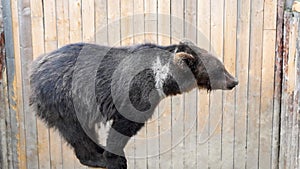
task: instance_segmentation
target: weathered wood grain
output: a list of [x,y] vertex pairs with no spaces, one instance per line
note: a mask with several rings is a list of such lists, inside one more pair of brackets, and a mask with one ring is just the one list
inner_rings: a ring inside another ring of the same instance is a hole
[[12,20],[13,28],[12,26],[13,36],[13,47],[15,55],[10,58],[13,60],[6,60],[9,62],[14,62],[10,65],[13,70],[9,80],[9,86],[12,89],[9,91],[10,103],[10,118],[11,125],[12,129],[12,140],[13,162],[13,168],[26,168],[27,164],[26,155],[26,143],[25,128],[24,119],[23,96],[22,89],[23,91],[22,78],[22,73],[21,52],[19,47],[21,46],[20,33],[20,28],[21,26],[19,12],[22,8],[18,7],[24,5],[19,1],[11,1]]
[[276,43],[275,47],[276,51],[275,63],[274,84],[274,109],[273,113],[272,140],[272,169],[278,168],[279,166],[279,151],[280,131],[279,133],[280,127],[280,120],[281,106],[282,84],[282,68],[283,46],[283,36],[284,6],[284,0],[278,0],[277,4],[277,14],[276,35]]
[[[209,168],[221,168],[222,164],[222,153],[221,136],[223,107],[222,98],[222,91],[218,90],[220,91],[215,91],[211,93],[210,98],[209,124],[209,132],[211,136],[209,140]],[[224,16],[224,0],[217,0],[211,2],[211,35],[210,33],[211,41],[211,52],[215,54],[219,59],[219,60],[223,61],[223,52],[224,22],[223,18]]]
[[234,140],[235,138],[234,153],[234,168],[245,168],[247,159],[246,157],[247,141],[246,137],[247,131],[247,118],[248,100],[247,102],[248,94],[248,86],[247,88],[248,80],[248,73],[249,55],[250,49],[249,51],[250,31],[250,8],[251,0],[242,0],[238,2],[238,16],[237,31],[237,42],[236,55],[237,55],[236,75],[239,81],[239,84],[236,89],[236,103],[235,126],[235,135]]
[[[196,168],[197,164],[197,129],[197,104],[198,100],[197,95],[197,91],[196,89],[184,95],[184,130],[185,134],[184,141],[184,168]],[[184,28],[184,37],[189,40],[195,43],[196,43],[197,39],[197,2],[194,0],[190,1],[185,1],[185,6],[184,10],[185,12],[184,19],[185,23]]]
[[[4,15],[5,25],[9,25],[9,13],[11,13],[11,26],[5,30],[9,36],[6,61],[7,68],[4,72],[7,76],[7,95],[4,87],[0,100],[6,99],[8,107],[2,106],[6,113],[0,121],[1,129],[6,127],[7,131],[1,139],[1,144],[7,143],[7,148],[2,154],[7,154],[5,166],[9,168],[87,168],[79,163],[72,150],[62,141],[57,132],[49,131],[43,123],[35,117],[28,105],[29,85],[27,73],[31,60],[46,52],[51,51],[66,44],[83,41],[115,46],[150,42],[162,45],[173,44],[184,38],[194,41],[200,47],[210,50],[222,59],[227,69],[239,78],[239,85],[232,91],[213,91],[210,95],[205,91],[193,91],[187,94],[166,99],[158,107],[153,117],[143,129],[131,140],[126,148],[126,153],[130,155],[128,162],[130,168],[275,168],[299,168],[299,144],[295,144],[299,139],[299,87],[299,61],[297,41],[298,22],[297,15],[292,16],[291,9],[292,1],[276,0],[253,0],[229,1],[219,0],[213,1],[195,0],[191,1],[177,0],[166,1],[162,0],[127,0],[123,1],[91,0],[42,1],[38,0],[2,0],[6,5],[3,9],[9,12]],[[284,2],[287,9],[286,13],[285,32],[282,32]],[[100,141],[105,134],[107,130],[100,130]]]
[[[225,91],[223,94],[223,108],[222,131],[222,168],[227,169],[225,168],[230,168],[234,167],[234,141],[235,115],[237,114],[236,109],[236,89],[231,91]],[[236,76],[236,67],[237,63],[236,60],[237,54],[236,56],[237,32],[237,1],[233,0],[228,0],[230,1],[225,1],[224,18],[224,64],[227,70],[234,76]]]
[[[208,168],[208,153],[209,155],[208,149],[209,143],[208,141],[210,136],[209,131],[209,94],[206,90],[202,90],[198,92],[198,103],[197,108],[198,106],[197,117],[197,168]],[[209,1],[203,0],[199,0],[198,2],[197,13],[197,43],[199,47],[203,48],[208,51],[209,51],[211,46],[210,41],[210,34],[211,28],[210,30],[211,20],[211,4]]]
[[248,108],[247,117],[248,115],[247,124],[247,163],[246,167],[250,169],[259,168],[259,151],[260,145],[259,141],[260,133],[260,123],[261,117],[260,106],[261,84],[262,57],[263,35],[263,12],[264,2],[261,0],[253,0],[251,3],[251,12],[250,35],[250,47],[249,68],[249,72],[248,76],[249,80],[248,87]]

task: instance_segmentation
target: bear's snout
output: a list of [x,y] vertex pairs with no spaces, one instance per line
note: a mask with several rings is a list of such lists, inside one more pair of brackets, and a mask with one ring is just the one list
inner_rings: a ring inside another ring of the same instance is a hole
[[238,85],[239,82],[237,78],[235,78],[230,75],[226,77],[226,88],[229,90],[233,89],[236,85]]

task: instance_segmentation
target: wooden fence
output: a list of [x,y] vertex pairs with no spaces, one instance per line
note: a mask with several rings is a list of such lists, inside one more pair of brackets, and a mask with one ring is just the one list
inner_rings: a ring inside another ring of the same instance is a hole
[[[130,142],[126,148],[129,168],[143,169],[148,168],[182,168],[193,169],[197,168],[252,169],[299,168],[300,158],[299,154],[300,96],[300,27],[299,14],[290,11],[292,1],[274,0],[156,0],[2,0],[5,41],[5,58],[0,56],[5,66],[0,75],[0,107],[1,151],[0,160],[2,168],[16,169],[87,168],[79,163],[74,154],[56,132],[46,127],[29,107],[29,82],[28,71],[32,60],[42,54],[49,52],[69,43],[82,41],[115,46],[149,42],[165,45],[176,43],[181,39],[188,39],[218,55],[229,71],[239,79],[239,85],[232,91],[214,91],[210,93],[194,90],[187,94],[165,99],[156,110],[154,116],[140,132]],[[100,130],[100,138],[103,142],[105,130]]]

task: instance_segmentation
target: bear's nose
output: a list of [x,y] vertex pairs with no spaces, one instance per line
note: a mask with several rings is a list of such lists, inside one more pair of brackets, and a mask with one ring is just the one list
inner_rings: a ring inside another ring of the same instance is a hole
[[235,84],[233,85],[238,85],[239,83],[238,79],[236,77],[233,82]]
[[238,85],[239,81],[238,82],[237,78],[232,78],[232,80],[231,81],[227,83],[227,89],[231,90],[232,89],[237,85]]

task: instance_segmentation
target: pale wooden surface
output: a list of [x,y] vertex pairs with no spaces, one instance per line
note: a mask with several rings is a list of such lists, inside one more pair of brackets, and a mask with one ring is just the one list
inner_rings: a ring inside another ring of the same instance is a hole
[[[236,90],[232,90],[234,91],[223,92],[223,108],[222,131],[222,159],[223,163],[222,168],[232,168],[234,165],[234,152],[235,148],[234,144],[235,124],[235,115],[240,113],[236,111],[235,102],[236,104]],[[224,26],[224,64],[227,69],[232,75],[236,76],[236,66],[237,64],[236,59],[236,55],[237,47],[236,49],[237,39],[237,1],[233,0],[225,0],[224,19],[225,17]]]
[[247,159],[246,160],[247,146],[247,114],[248,104],[247,100],[248,96],[248,87],[247,85],[249,81],[248,78],[249,52],[250,52],[249,48],[250,40],[250,10],[251,0],[243,0],[238,2],[238,8],[237,39],[237,56],[236,74],[239,80],[239,84],[236,90],[236,104],[235,127],[234,164],[235,168],[245,168]]
[[[214,91],[210,93],[194,90],[187,94],[166,99],[160,104],[153,117],[143,129],[131,140],[126,148],[126,152],[130,155],[128,162],[129,168],[235,168],[276,168],[279,162],[281,168],[297,168],[300,162],[296,155],[300,145],[295,144],[299,138],[299,128],[297,124],[299,107],[296,101],[300,94],[295,91],[299,86],[296,75],[300,57],[295,55],[297,47],[296,40],[298,19],[287,20],[285,24],[291,24],[291,30],[286,28],[287,36],[284,62],[286,73],[283,80],[282,104],[277,83],[281,82],[275,63],[279,57],[274,54],[281,49],[276,49],[276,36],[277,0],[249,0],[233,1],[218,0],[214,1],[194,0],[189,1],[179,0],[166,1],[162,0],[128,0],[124,1],[88,0],[84,1],[78,0],[47,1],[29,0],[23,1],[11,0],[14,58],[8,61],[15,63],[7,70],[15,72],[8,80],[12,84],[8,91],[10,117],[6,117],[12,125],[10,130],[12,137],[7,139],[12,162],[8,161],[9,168],[38,168],[42,169],[59,168],[87,168],[79,163],[73,152],[60,137],[57,132],[47,129],[43,122],[35,118],[34,112],[30,112],[28,105],[29,90],[28,85],[28,70],[30,61],[42,54],[53,50],[66,44],[76,42],[93,42],[104,45],[118,46],[150,42],[165,45],[173,44],[184,38],[194,41],[199,46],[216,54],[224,63],[230,73],[237,76],[240,83],[233,91]],[[281,142],[280,153],[278,158],[278,145],[279,120],[281,120]],[[282,118],[278,118],[280,105],[282,110]],[[100,135],[105,135],[106,131],[100,131]],[[99,138],[105,141],[104,137]]]
[[[184,103],[183,107],[184,111],[183,117],[184,115],[184,134],[185,136],[183,142],[184,148],[184,152],[182,155],[184,156],[183,160],[184,168],[196,168],[197,166],[197,111],[198,109],[197,104],[198,100],[197,96],[197,90],[195,89],[186,94],[184,94]],[[185,13],[184,17],[185,21],[184,26],[184,38],[188,39],[193,42],[197,44],[197,31],[196,27],[197,23],[197,5],[196,1],[185,1]]]
[[[27,164],[26,155],[26,142],[24,125],[24,119],[23,96],[23,92],[22,94],[23,87],[22,83],[21,56],[20,48],[21,44],[20,36],[20,28],[22,24],[21,18],[19,18],[18,12],[20,8],[17,3],[17,1],[11,1],[11,5],[13,30],[14,52],[14,69],[15,71],[12,83],[11,95],[10,97],[13,98],[9,101],[17,104],[10,104],[10,109],[12,109],[10,119],[11,117],[11,123],[16,125],[12,126],[12,135],[14,135],[12,141],[12,151],[14,152],[13,157],[13,161],[20,163],[13,163],[13,168],[26,168]],[[22,7],[25,4],[21,4]]]
[[[208,168],[208,166],[209,144],[208,139],[210,135],[209,130],[209,112],[209,105],[210,101],[209,99],[210,97],[207,92],[208,91],[202,90],[198,92],[198,97],[197,124],[197,168]],[[211,31],[210,27],[211,23],[211,14],[210,16],[211,9],[211,5],[209,1],[204,0],[200,0],[199,2],[198,0],[197,12],[198,10],[197,19],[197,26],[199,30],[198,29],[197,36],[197,44],[203,48],[209,51],[211,47],[210,42],[210,35]]]
[[263,36],[263,4],[264,6],[263,0],[253,0],[251,3],[251,10],[252,8],[251,17],[252,21],[250,25],[250,49],[249,68],[249,72],[248,95],[248,108],[247,117],[248,115],[247,124],[247,162],[246,164],[247,168],[255,169],[259,167],[259,155],[260,146],[259,142],[260,132],[260,126],[261,114],[260,110],[261,82],[262,60]]
[[[210,168],[221,168],[222,164],[222,142],[221,138],[222,134],[222,125],[221,127],[222,121],[223,110],[222,95],[222,91],[215,91],[210,94],[210,98],[209,113],[209,128],[210,139],[208,140],[209,144],[208,164]],[[218,0],[214,1],[211,1],[211,19],[210,28],[211,26],[210,40],[211,46],[210,51],[217,56],[219,60],[223,61],[224,53],[223,54],[224,49],[223,38],[224,34],[223,30],[224,26],[224,19],[223,21],[224,13],[224,0]]]

